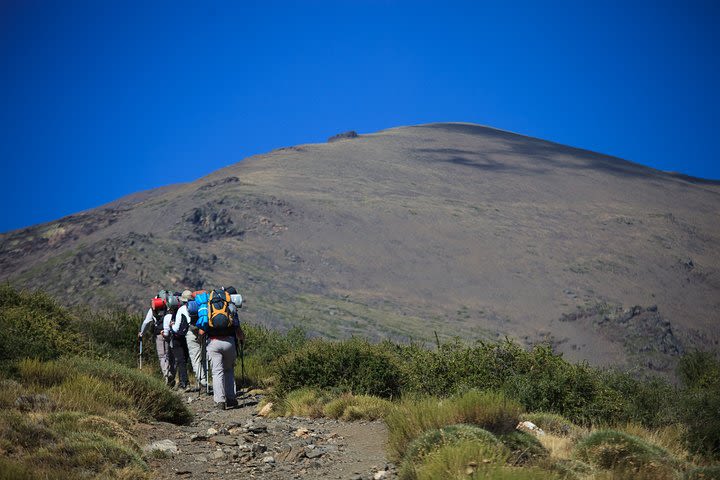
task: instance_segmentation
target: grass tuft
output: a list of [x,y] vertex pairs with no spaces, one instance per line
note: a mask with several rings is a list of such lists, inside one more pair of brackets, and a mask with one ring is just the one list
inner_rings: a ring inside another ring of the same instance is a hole
[[509,400],[500,393],[489,392],[470,391],[462,395],[441,400],[430,397],[406,400],[399,403],[397,407],[385,417],[389,430],[389,447],[392,457],[398,459],[402,458],[409,443],[424,432],[454,424],[472,424],[498,434],[511,432],[517,423],[522,409],[517,403]]
[[323,408],[323,414],[327,417],[346,421],[367,420],[375,420],[384,418],[392,409],[394,405],[390,401],[376,397],[365,395],[354,395],[346,393],[339,397],[329,401]]
[[575,450],[576,458],[598,468],[609,470],[630,471],[639,474],[654,475],[658,478],[671,478],[675,473],[673,466],[674,461],[669,452],[638,437],[627,433],[614,430],[601,430],[592,433],[577,444]]

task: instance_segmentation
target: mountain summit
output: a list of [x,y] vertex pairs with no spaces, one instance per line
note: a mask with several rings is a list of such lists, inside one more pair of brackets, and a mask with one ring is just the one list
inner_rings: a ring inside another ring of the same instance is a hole
[[42,288],[71,304],[117,305],[142,312],[158,289],[234,285],[249,299],[245,318],[274,326],[302,325],[312,333],[330,337],[362,336],[428,341],[437,335],[490,340],[507,335],[529,344],[547,340],[572,359],[586,359],[597,364],[633,364],[665,371],[683,349],[718,345],[720,312],[720,184],[663,172],[612,157],[473,124],[441,123],[391,129],[367,135],[339,135],[331,143],[299,145],[251,157],[196,181],[134,194],[102,207],[43,224],[0,235],[0,267],[3,279],[21,287]]

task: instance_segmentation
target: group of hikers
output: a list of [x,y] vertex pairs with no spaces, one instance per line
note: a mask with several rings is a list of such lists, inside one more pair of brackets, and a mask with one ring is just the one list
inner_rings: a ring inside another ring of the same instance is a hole
[[[140,328],[138,336],[140,344],[140,362],[142,362],[142,340],[146,330],[151,329],[163,377],[168,386],[187,392],[197,391],[210,393],[208,370],[212,373],[212,391],[216,409],[229,409],[238,406],[235,387],[234,368],[239,349],[243,349],[245,337],[239,322],[238,309],[242,307],[243,299],[233,286],[214,290],[185,291],[181,293],[163,289],[151,301],[151,305]],[[187,365],[188,358],[197,380],[197,385],[189,385]],[[176,387],[176,373],[179,381]]]

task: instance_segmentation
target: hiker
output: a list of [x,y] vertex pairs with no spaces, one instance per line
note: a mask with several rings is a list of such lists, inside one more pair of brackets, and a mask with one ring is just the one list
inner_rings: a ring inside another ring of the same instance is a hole
[[174,358],[171,354],[171,349],[169,340],[163,334],[163,327],[164,319],[167,314],[167,304],[168,292],[165,290],[161,290],[156,297],[151,300],[151,307],[148,311],[139,331],[138,337],[141,341],[146,329],[152,324],[152,331],[155,338],[155,346],[162,374],[166,382],[170,386],[171,379],[174,385],[175,369],[175,365]]
[[[198,317],[198,309],[194,294],[188,290],[183,292],[183,296],[189,299],[185,306],[189,314],[189,327],[185,337],[191,365],[197,380],[197,387],[202,391],[208,391],[207,378],[207,374],[204,364],[205,360],[203,357],[203,347],[206,340],[204,336],[200,335],[197,325]],[[201,293],[199,291],[194,293]]]
[[[187,302],[191,300],[192,294],[189,290],[185,290],[182,294],[175,296],[176,302],[180,305],[175,312],[170,311],[164,318],[163,335],[169,340],[172,354],[179,379],[179,389],[187,392],[191,390],[188,380],[187,367],[187,356],[188,347],[186,341],[186,334],[188,330],[190,322],[190,316],[187,307]],[[173,383],[176,381],[173,376]]]
[[237,358],[236,342],[243,338],[237,316],[231,312],[232,308],[231,294],[224,290],[213,290],[208,293],[196,294],[196,300],[199,305],[199,318],[197,324],[200,334],[208,334],[207,354],[212,366],[214,405],[219,409],[229,409],[238,406],[235,390],[234,365]]

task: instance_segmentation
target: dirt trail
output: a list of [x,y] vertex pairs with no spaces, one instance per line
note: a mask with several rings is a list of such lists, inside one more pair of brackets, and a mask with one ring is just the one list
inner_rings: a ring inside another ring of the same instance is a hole
[[255,415],[258,396],[241,396],[239,408],[223,411],[213,409],[212,397],[184,393],[183,401],[191,400],[189,406],[195,415],[193,423],[187,427],[159,422],[140,425],[141,434],[148,445],[158,441],[171,440],[167,448],[177,447],[178,452],[163,458],[150,454],[149,466],[157,479],[201,478],[206,479],[256,478],[261,479],[346,479],[361,480],[379,478],[396,478],[395,467],[388,462],[386,455],[387,430],[383,422],[345,422],[333,420],[291,417],[287,418],[267,419]]

